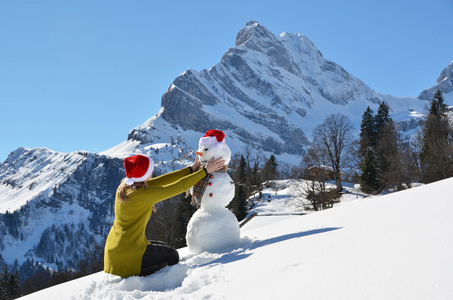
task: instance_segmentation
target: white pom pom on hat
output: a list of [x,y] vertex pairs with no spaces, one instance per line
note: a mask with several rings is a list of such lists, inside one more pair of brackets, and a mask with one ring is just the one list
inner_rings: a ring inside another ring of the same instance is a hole
[[134,182],[135,181],[131,178],[126,178],[125,183],[128,185],[132,185]]
[[153,172],[154,166],[154,161],[150,158],[146,156],[142,155],[137,155],[129,157],[124,159],[124,165],[126,173],[126,179],[125,183],[128,185],[132,185],[135,182],[142,182],[149,178]]
[[222,132],[223,131],[211,129],[213,130],[208,130],[204,136],[199,140],[199,146],[210,145],[221,143],[224,143],[225,141],[225,134]]

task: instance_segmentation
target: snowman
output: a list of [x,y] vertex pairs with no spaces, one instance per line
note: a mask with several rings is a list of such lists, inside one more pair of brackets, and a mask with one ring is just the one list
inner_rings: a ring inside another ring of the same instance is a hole
[[226,207],[234,197],[235,191],[234,183],[226,171],[231,157],[231,152],[225,141],[225,135],[222,131],[216,130],[209,130],[204,137],[200,138],[197,154],[202,166],[206,165],[211,158],[218,158],[222,157],[225,162],[224,168],[216,172],[211,173],[192,188],[192,193],[194,201],[199,207],[190,220],[188,224],[186,238],[189,250],[193,253],[212,252],[218,252],[227,247],[232,246],[240,240],[240,233],[239,224],[235,216]]

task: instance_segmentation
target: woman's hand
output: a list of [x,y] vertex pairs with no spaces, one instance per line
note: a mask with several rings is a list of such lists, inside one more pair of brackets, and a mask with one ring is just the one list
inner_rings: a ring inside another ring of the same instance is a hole
[[222,168],[225,162],[226,161],[222,159],[222,157],[216,159],[214,158],[212,158],[205,166],[207,173],[211,173],[216,171]]
[[199,157],[197,154],[196,159],[193,165],[191,166],[192,172],[196,172],[200,167],[201,166],[201,162],[199,161]]

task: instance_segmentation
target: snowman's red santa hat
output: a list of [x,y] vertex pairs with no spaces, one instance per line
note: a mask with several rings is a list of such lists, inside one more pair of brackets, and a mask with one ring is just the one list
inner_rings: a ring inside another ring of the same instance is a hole
[[204,136],[199,140],[199,146],[214,145],[221,145],[225,143],[225,135],[222,131],[211,129],[213,130],[208,130]]
[[126,179],[125,184],[131,185],[135,182],[142,182],[149,178],[154,168],[154,161],[150,158],[146,156],[142,155],[137,155],[129,157],[124,159],[124,165],[126,173]]

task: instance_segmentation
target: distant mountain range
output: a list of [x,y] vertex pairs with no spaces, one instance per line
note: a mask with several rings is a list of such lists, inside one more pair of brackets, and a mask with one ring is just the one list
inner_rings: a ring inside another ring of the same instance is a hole
[[443,91],[448,104],[453,105],[453,64],[449,65],[442,71],[437,84],[421,92],[418,98],[402,98],[378,93],[335,63],[326,59],[306,35],[286,33],[276,36],[257,22],[251,20],[237,35],[236,46],[225,52],[220,62],[208,70],[197,71],[189,69],[176,78],[162,97],[162,106],[159,112],[141,125],[131,130],[126,141],[99,154],[86,152],[62,153],[43,148],[32,149],[18,148],[0,166],[0,262],[11,264],[16,260],[19,265],[29,258],[57,268],[62,265],[73,268],[94,243],[103,244],[114,217],[113,208],[115,190],[124,173],[121,159],[136,152],[153,156],[158,170],[165,172],[188,164],[200,137],[209,129],[223,130],[233,155],[253,151],[265,157],[275,154],[279,162],[289,166],[298,164],[310,143],[313,128],[322,123],[325,117],[333,113],[348,115],[358,131],[363,113],[368,106],[376,111],[382,101],[389,105],[392,117],[407,139],[417,130],[430,99],[437,89]]

